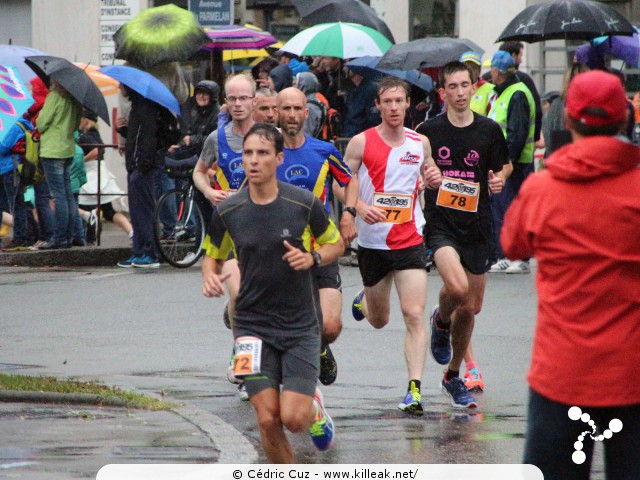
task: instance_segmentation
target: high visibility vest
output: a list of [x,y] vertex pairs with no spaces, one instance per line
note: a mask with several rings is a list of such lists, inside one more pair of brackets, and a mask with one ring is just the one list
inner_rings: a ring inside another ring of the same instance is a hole
[[476,92],[472,95],[470,103],[470,109],[476,113],[487,116],[488,112],[489,101],[490,97],[493,92],[495,85],[489,82],[484,82],[481,86],[477,88]]
[[520,91],[524,93],[528,102],[530,111],[529,116],[529,129],[526,142],[517,163],[531,163],[533,160],[534,144],[535,122],[535,104],[532,96],[528,88],[522,82],[518,82],[505,89],[499,97],[495,101],[489,113],[488,117],[497,122],[502,130],[505,139],[507,135],[507,124],[508,108],[511,98],[515,92]]

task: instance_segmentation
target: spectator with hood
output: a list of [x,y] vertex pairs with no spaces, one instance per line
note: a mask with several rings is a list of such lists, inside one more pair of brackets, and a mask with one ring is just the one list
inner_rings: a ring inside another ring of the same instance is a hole
[[315,74],[308,72],[304,72],[296,74],[296,87],[302,91],[306,95],[309,114],[304,123],[304,132],[308,135],[318,139],[327,113],[326,108],[318,98],[317,94],[319,90],[320,84]]
[[298,56],[292,53],[281,51],[278,52],[279,60],[280,64],[288,65],[295,76],[300,73],[309,71],[309,65]]
[[[35,204],[39,225],[38,234],[38,238],[34,246],[39,247],[48,241],[53,237],[54,223],[53,211],[50,204],[50,191],[47,181],[41,181],[34,185],[33,190],[34,190]],[[34,99],[34,103],[24,116],[34,125],[43,106],[49,90],[41,78],[37,76],[30,80],[32,95]]]
[[288,65],[282,64],[272,69],[269,73],[269,86],[278,92],[293,85],[293,73]]
[[170,147],[170,151],[177,149],[178,147],[191,146],[197,155],[202,151],[205,140],[209,134],[217,128],[219,110],[218,97],[220,89],[216,82],[209,80],[202,80],[194,87],[194,95],[188,98],[181,108],[181,117],[180,121],[182,138],[177,144]]

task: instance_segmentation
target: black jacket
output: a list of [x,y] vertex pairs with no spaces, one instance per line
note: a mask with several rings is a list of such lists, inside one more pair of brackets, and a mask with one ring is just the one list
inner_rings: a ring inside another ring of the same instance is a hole
[[194,147],[198,154],[201,152],[205,141],[208,135],[217,128],[219,108],[218,103],[212,98],[211,102],[206,107],[200,107],[197,103],[195,97],[190,97],[183,105],[181,111],[182,113],[180,121],[181,127],[181,137],[190,136],[190,146]]

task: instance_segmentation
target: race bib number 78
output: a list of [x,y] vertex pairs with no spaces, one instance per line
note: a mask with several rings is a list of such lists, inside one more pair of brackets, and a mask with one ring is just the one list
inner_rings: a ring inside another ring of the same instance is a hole
[[447,177],[443,177],[442,183],[439,189],[436,204],[440,206],[466,212],[477,212],[478,203],[480,188],[480,184]]

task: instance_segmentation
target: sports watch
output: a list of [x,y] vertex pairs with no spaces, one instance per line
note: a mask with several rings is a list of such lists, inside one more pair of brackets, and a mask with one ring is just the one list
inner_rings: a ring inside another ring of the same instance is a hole
[[352,207],[344,207],[344,211],[349,213],[350,214],[354,217],[358,216],[357,215],[357,213],[356,208]]
[[311,253],[313,260],[315,266],[320,266],[322,261],[322,259],[320,255],[317,251],[312,251]]

